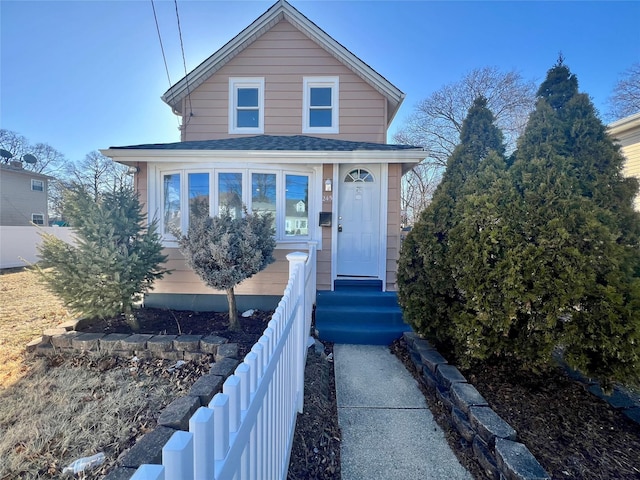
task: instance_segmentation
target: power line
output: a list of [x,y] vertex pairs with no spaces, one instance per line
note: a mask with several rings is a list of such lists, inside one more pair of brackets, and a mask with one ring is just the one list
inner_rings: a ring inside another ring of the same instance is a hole
[[155,22],[158,36],[165,68],[169,85],[170,88],[172,85],[170,78],[168,66],[164,49],[160,31],[157,16],[155,7],[154,0],[150,0],[151,2]]
[[190,93],[188,76],[185,57],[183,41],[181,30],[180,19],[179,17],[177,0],[174,0],[177,23],[182,54],[185,77],[187,96],[189,103],[189,115],[184,126],[186,126],[189,122],[190,118],[193,114]]

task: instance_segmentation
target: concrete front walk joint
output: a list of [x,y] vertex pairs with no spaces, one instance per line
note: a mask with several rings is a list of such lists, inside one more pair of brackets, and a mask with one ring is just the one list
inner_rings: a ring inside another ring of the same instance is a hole
[[434,420],[416,381],[397,358],[384,346],[335,344],[334,349],[334,362],[339,423],[342,432],[341,451],[341,471],[343,480],[406,480],[419,479],[442,480],[471,480],[472,476],[460,464],[448,445],[443,432]]

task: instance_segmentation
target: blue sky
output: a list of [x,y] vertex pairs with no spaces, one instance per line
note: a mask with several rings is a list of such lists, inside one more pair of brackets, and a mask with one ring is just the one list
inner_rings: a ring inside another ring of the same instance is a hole
[[[567,64],[578,77],[581,91],[588,93],[601,113],[606,112],[606,101],[621,73],[640,59],[640,1],[509,2],[505,1],[343,1],[291,0],[292,5],[408,95],[391,128],[390,135],[400,128],[417,103],[445,84],[456,81],[472,68],[488,66],[517,70],[526,78],[541,82],[561,50]],[[74,161],[94,150],[120,145],[179,141],[178,119],[159,97],[169,88],[150,0],[70,1],[23,1],[1,0],[0,5],[0,127],[21,133],[33,143],[46,142]],[[195,67],[263,13],[276,1],[178,1],[187,71]],[[154,0],[172,84],[185,76],[173,0]]]

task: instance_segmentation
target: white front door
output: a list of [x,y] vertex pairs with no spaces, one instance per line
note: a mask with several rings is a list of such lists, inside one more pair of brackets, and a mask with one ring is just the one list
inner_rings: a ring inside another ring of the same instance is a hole
[[337,240],[337,266],[336,271],[338,276],[373,277],[378,277],[379,273],[380,251],[380,184],[380,165],[366,165],[362,167],[358,167],[351,165],[341,165],[339,171],[339,186]]

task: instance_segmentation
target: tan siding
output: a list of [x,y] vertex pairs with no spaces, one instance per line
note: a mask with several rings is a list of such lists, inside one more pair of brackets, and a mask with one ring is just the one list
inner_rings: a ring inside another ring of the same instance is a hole
[[[332,244],[332,228],[326,227],[322,229],[322,250],[318,252],[317,259],[317,273],[316,277],[318,290],[331,290],[331,266]],[[322,212],[331,212],[333,209],[333,192],[329,193],[323,192]],[[325,164],[323,166],[322,179],[328,178],[333,179],[333,170],[334,166],[331,164]]]
[[400,196],[401,166],[396,164],[388,165],[388,210],[387,233],[387,254],[386,277],[386,289],[392,291],[396,291],[396,283],[397,261],[399,257],[400,239],[400,221],[401,217],[400,204]]
[[[635,177],[640,181],[640,132],[636,137],[636,143],[632,144],[628,144],[622,148],[622,152],[627,160],[625,164],[624,173],[626,176]],[[636,197],[635,202],[635,206],[636,210],[640,211],[640,192]]]
[[340,134],[325,136],[331,138],[385,143],[386,139],[386,127],[385,120],[386,102],[383,96],[363,81],[344,65],[287,22],[283,20],[234,58],[191,94],[192,113],[183,132],[182,140],[195,140],[228,138],[228,77],[265,77],[265,134],[279,135],[288,134],[302,134],[302,104],[303,76],[340,76]]
[[[175,248],[167,248],[162,252],[169,257],[166,266],[174,270],[172,274],[155,283],[153,293],[177,293],[200,294],[220,294],[224,293],[206,286],[192,270],[188,268],[179,250]],[[282,295],[288,281],[288,272],[289,266],[286,256],[291,250],[275,250],[274,255],[276,261],[261,272],[240,284],[235,290],[238,295]]]

